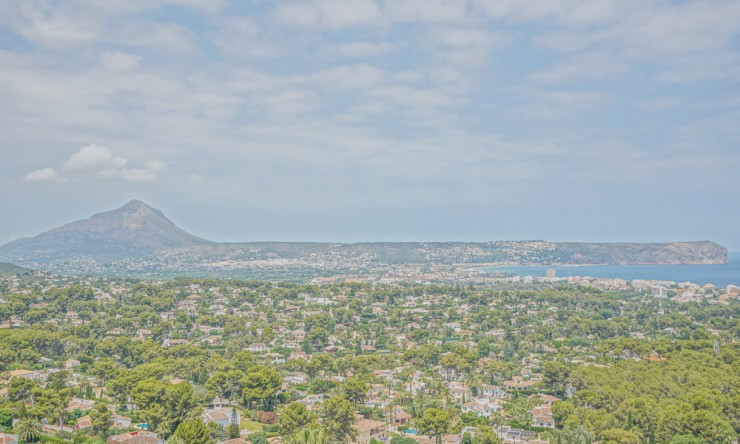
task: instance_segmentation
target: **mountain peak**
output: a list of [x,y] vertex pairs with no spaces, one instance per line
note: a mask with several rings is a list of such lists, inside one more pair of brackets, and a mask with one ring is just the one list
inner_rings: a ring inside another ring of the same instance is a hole
[[137,199],[133,199],[127,203],[119,209],[133,209],[146,208],[153,209],[153,208],[142,201]]
[[140,200],[135,199],[130,201],[121,207],[115,210],[100,214],[113,213],[141,213],[151,215],[156,215],[160,217],[164,217],[163,213],[159,210],[147,204]]
[[143,218],[152,217],[161,218],[166,220],[171,223],[164,215],[161,211],[137,199],[133,199],[121,207],[117,209],[102,213],[97,214],[92,217],[101,217],[128,218],[133,217]]
[[173,249],[197,245],[210,244],[211,242],[193,235],[178,227],[161,212],[139,200],[134,199],[118,209],[96,214],[89,218],[64,225],[45,232],[33,238],[21,239],[12,242],[0,248],[0,252],[12,250],[18,253],[43,253],[57,256],[78,255],[131,255],[148,254],[167,249]]

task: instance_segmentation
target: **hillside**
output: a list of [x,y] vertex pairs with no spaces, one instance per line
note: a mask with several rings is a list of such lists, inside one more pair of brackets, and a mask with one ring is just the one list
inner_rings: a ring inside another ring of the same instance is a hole
[[19,239],[0,247],[0,257],[34,261],[58,258],[67,256],[86,255],[97,257],[121,257],[146,255],[162,250],[209,244],[209,241],[190,234],[178,227],[161,212],[136,199],[118,209],[94,215],[88,219],[77,221],[52,229],[32,238]]
[[193,235],[181,229],[159,211],[135,199],[120,208],[52,229],[32,238],[19,239],[0,247],[0,259],[38,269],[63,272],[144,273],[170,272],[207,274],[250,269],[259,277],[279,269],[280,273],[302,270],[308,273],[369,272],[399,267],[408,264],[451,267],[482,264],[503,265],[598,264],[620,265],[629,264],[723,264],[727,262],[727,249],[713,242],[625,243],[585,243],[536,241],[433,242],[318,243],[286,242],[215,243]]
[[0,262],[0,276],[6,276],[11,275],[28,273],[32,271],[32,270],[13,264],[4,262]]
[[721,264],[727,262],[727,249],[713,242],[704,241],[699,242],[645,243],[559,243],[558,247],[563,263],[576,264],[608,264],[612,265],[641,264]]
[[493,241],[489,242],[390,242],[345,244],[337,243],[290,243],[272,242],[232,244],[219,244],[210,254],[229,251],[230,256],[248,260],[267,259],[271,257],[279,257],[287,259],[343,257],[348,260],[366,258],[388,264],[422,263],[437,264],[449,264],[504,263],[521,265],[588,264],[624,265],[629,264],[722,264],[727,262],[727,249],[711,241],[658,243],[562,243],[543,241]]

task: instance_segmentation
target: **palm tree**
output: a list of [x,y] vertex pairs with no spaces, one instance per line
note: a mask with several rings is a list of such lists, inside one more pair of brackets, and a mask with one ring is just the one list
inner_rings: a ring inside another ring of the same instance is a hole
[[327,438],[325,430],[321,428],[304,428],[304,429],[297,431],[293,436],[289,438],[288,442],[291,444],[327,444]]
[[435,374],[428,384],[428,391],[433,395],[442,399],[443,403],[443,408],[446,409],[447,407],[447,399],[449,398],[450,392],[448,387],[446,381],[442,379],[437,375]]
[[490,421],[493,426],[494,429],[497,429],[499,425],[501,425],[503,421],[502,413],[499,411],[497,411],[491,416]]
[[39,440],[41,435],[41,425],[36,419],[30,418],[23,419],[17,424],[16,429],[20,439],[29,442],[35,442]]
[[570,429],[559,432],[558,437],[558,441],[562,440],[566,444],[590,444],[593,442],[594,438],[592,434],[583,428],[583,426],[580,426],[574,429]]
[[447,411],[449,415],[450,419],[450,426],[454,428],[457,427],[458,424],[462,422],[462,419],[459,411],[448,408]]
[[483,383],[480,376],[476,371],[471,369],[471,370],[465,373],[465,382],[471,390],[474,395],[479,395],[483,387]]
[[402,371],[399,375],[400,379],[409,381],[408,382],[408,391],[410,395],[412,391],[412,384],[414,379],[413,376],[415,372],[416,371],[412,368],[407,368]]
[[429,404],[430,399],[428,395],[424,392],[420,392],[411,398],[412,413],[416,417],[420,417],[423,412]]

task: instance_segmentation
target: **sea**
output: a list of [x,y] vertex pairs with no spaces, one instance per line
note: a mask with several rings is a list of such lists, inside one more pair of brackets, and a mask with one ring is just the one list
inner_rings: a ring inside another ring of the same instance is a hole
[[740,252],[728,253],[728,263],[712,265],[585,265],[490,267],[481,270],[489,272],[502,272],[522,276],[544,277],[547,269],[555,269],[557,277],[569,277],[573,276],[603,278],[619,278],[630,281],[635,279],[673,281],[677,283],[688,282],[703,285],[710,283],[717,287],[725,287],[730,284],[740,286]]

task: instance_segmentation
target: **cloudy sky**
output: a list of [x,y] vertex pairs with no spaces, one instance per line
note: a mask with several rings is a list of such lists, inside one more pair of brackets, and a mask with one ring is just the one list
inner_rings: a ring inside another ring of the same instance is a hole
[[715,240],[740,251],[740,2],[734,0],[691,1],[643,0],[317,0],[281,1],[173,0],[0,0],[0,243],[141,199],[156,207],[190,232],[216,240],[466,240],[533,239],[600,241]]

